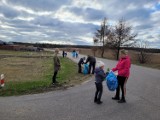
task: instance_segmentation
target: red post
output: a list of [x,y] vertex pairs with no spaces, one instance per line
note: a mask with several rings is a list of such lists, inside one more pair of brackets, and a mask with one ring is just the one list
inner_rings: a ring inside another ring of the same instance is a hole
[[5,83],[4,85],[4,74],[1,74],[1,78],[0,83],[1,83],[1,87],[4,87]]

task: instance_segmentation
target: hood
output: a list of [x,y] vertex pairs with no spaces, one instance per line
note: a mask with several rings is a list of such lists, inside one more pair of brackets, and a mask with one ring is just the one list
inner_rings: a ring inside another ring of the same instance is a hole
[[103,71],[101,68],[98,67],[95,69],[95,73],[99,73],[97,72]]

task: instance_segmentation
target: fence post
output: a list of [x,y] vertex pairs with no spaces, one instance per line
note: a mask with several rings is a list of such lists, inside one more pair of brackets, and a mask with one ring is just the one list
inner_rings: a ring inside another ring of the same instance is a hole
[[4,88],[5,83],[4,85],[4,74],[1,74],[0,84],[2,88],[3,86]]

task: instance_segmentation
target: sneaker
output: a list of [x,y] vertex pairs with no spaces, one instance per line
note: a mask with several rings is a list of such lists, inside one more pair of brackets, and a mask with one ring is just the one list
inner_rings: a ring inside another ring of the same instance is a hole
[[122,99],[117,102],[119,103],[126,103],[126,100],[124,99]]
[[104,102],[101,101],[97,101],[97,104],[102,104]]
[[59,84],[59,82],[57,81],[55,81],[55,84]]
[[97,99],[94,99],[94,103],[97,103]]
[[53,85],[55,85],[55,83],[50,84]]
[[112,100],[120,100],[120,98],[116,97],[112,97]]

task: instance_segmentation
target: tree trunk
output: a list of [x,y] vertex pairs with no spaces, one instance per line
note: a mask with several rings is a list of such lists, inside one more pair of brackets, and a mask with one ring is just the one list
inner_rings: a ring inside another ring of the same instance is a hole
[[101,56],[103,59],[104,55],[103,57],[104,53],[104,47],[103,45],[102,50]]
[[117,54],[117,58],[115,59],[119,60],[119,55],[120,47],[118,47],[117,51],[118,49]]

